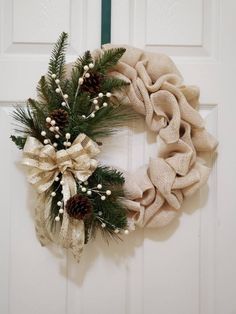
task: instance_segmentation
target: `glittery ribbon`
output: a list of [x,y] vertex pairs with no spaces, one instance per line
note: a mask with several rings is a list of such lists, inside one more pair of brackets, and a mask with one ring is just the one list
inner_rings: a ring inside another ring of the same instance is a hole
[[[94,158],[100,151],[96,143],[94,142],[84,134],[80,134],[74,141],[70,148],[57,151],[52,145],[44,145],[35,138],[29,136],[24,147],[22,164],[28,167],[27,179],[36,189],[41,196],[51,187],[57,176],[61,173],[63,182],[62,189],[64,207],[70,197],[77,193],[76,179],[83,182],[89,178],[97,166],[97,162]],[[59,243],[66,248],[71,248],[76,260],[79,261],[84,244],[84,225],[83,221],[74,219],[68,216],[66,210],[64,210],[62,223],[59,235]],[[51,202],[45,202],[45,207],[41,206],[37,208],[36,230],[38,234],[41,243],[44,245],[44,242],[50,240],[50,234],[47,229],[45,221],[46,213]]]

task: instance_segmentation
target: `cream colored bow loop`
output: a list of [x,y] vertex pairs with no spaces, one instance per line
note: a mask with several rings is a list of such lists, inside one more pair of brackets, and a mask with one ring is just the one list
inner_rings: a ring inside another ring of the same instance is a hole
[[[39,194],[46,192],[51,187],[57,176],[61,173],[62,193],[64,206],[70,197],[71,197],[77,193],[77,188],[76,181],[78,180],[83,182],[88,179],[97,167],[97,160],[93,158],[100,152],[97,144],[84,134],[80,134],[74,141],[70,148],[57,151],[55,149],[52,145],[44,145],[35,138],[33,137],[28,137],[24,147],[22,164],[28,167],[27,180],[35,187]],[[79,221],[69,217],[66,211],[64,210],[62,223],[59,236],[59,241],[62,246],[68,248],[70,247],[77,261],[79,261],[82,251],[84,243],[84,225],[83,221]],[[42,225],[35,226],[40,230],[45,230],[44,223],[42,220]]]
[[27,178],[30,183],[35,186],[35,187],[39,193],[45,192],[53,183],[58,174],[61,173],[63,177],[66,174],[72,174],[77,179],[81,181],[86,181],[89,176],[93,173],[97,166],[97,162],[94,158],[100,151],[96,143],[89,138],[84,134],[80,134],[73,142],[70,148],[57,151],[55,149],[52,145],[44,145],[35,138],[33,137],[28,137],[24,148],[22,164],[28,167],[28,173]]

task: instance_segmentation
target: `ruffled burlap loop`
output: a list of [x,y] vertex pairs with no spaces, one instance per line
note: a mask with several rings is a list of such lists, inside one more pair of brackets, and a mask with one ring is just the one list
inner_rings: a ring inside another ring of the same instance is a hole
[[[129,212],[129,219],[133,220],[136,225],[143,227],[161,227],[167,225],[176,217],[185,197],[193,194],[207,181],[210,171],[198,154],[200,152],[213,152],[217,145],[217,140],[205,130],[205,122],[197,110],[199,102],[199,89],[194,86],[188,86],[182,85],[182,77],[172,60],[167,55],[143,51],[133,47],[125,46],[126,51],[120,61],[110,74],[125,80],[130,83],[126,94],[116,94],[117,99],[126,100],[139,113],[144,116],[148,128],[156,133],[158,141],[160,142],[158,156],[151,158],[148,166],[138,169],[134,174],[126,175],[125,189],[127,198],[125,202]],[[102,49],[110,49],[118,46],[106,45]]]

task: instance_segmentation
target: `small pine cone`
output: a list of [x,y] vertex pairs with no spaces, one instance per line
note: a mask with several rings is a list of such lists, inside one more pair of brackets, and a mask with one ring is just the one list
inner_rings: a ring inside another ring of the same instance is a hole
[[92,212],[92,206],[91,202],[87,197],[80,194],[76,194],[68,200],[65,207],[67,212],[70,217],[81,220],[82,219],[84,219],[84,217],[90,215]]
[[66,111],[62,109],[57,109],[51,112],[50,117],[51,119],[56,121],[56,125],[61,129],[63,129],[67,126],[68,122],[68,115],[67,111]]
[[90,72],[90,77],[84,79],[84,83],[81,86],[81,91],[83,92],[87,92],[91,94],[98,94],[101,90],[102,77],[99,73],[95,72]]

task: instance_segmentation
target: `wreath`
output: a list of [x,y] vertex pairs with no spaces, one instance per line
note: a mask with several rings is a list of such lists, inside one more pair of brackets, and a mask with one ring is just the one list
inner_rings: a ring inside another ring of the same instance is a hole
[[[218,143],[205,129],[203,120],[197,110],[199,91],[196,87],[182,85],[182,77],[169,57],[162,54],[146,52],[136,48],[107,45],[91,53],[87,51],[72,64],[67,65],[65,58],[68,37],[67,33],[62,33],[54,47],[49,63],[47,75],[41,77],[37,87],[38,97],[34,99],[29,98],[25,107],[16,107],[12,115],[16,122],[16,133],[10,137],[18,148],[24,150],[22,163],[26,169],[28,181],[33,185],[39,195],[35,212],[35,221],[36,233],[40,242],[44,246],[52,242],[71,249],[75,259],[79,261],[85,244],[100,230],[106,239],[121,239],[121,234],[127,234],[136,227],[157,227],[164,226],[171,222],[178,213],[184,198],[192,194],[206,182],[210,171],[200,156],[201,152],[213,152]],[[158,154],[155,158],[151,158],[149,164],[130,174],[98,162],[97,158],[102,148],[102,139],[111,135],[130,120],[137,119],[140,115],[144,116],[148,128],[156,133],[159,147]]]

